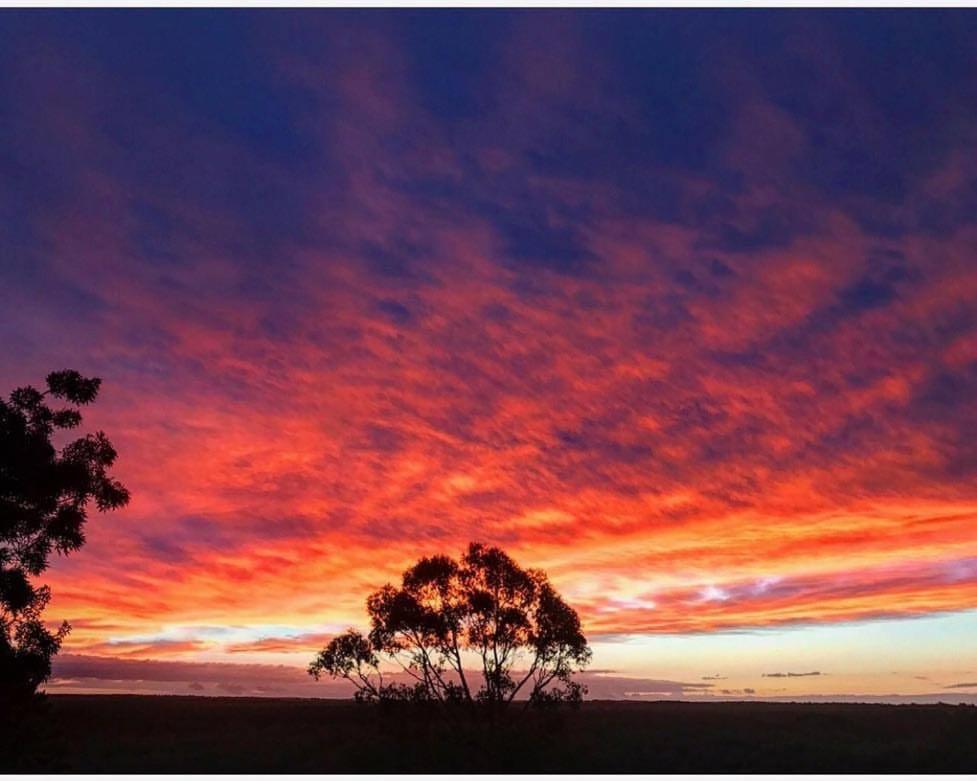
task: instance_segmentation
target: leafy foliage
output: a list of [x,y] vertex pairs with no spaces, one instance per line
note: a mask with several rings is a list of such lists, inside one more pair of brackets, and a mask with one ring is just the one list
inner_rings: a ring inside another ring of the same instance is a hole
[[[52,660],[69,628],[65,623],[54,633],[44,625],[41,615],[50,598],[49,588],[31,582],[47,568],[52,551],[67,555],[83,546],[88,504],[92,501],[100,512],[120,507],[129,501],[129,491],[107,473],[118,455],[102,431],[70,441],[59,450],[51,440],[61,430],[75,429],[83,419],[77,407],[96,400],[101,380],[83,377],[76,371],[67,370],[48,374],[45,392],[29,387],[15,389],[7,400],[0,398],[0,700],[10,702],[29,697],[50,674]],[[67,406],[55,410],[48,404],[51,398],[67,402]]]
[[[510,704],[522,691],[531,705],[581,701],[585,689],[573,680],[573,674],[589,664],[591,654],[575,611],[560,598],[542,571],[521,569],[502,549],[472,543],[459,563],[447,556],[424,557],[404,573],[400,588],[387,584],[366,600],[372,627],[367,637],[352,629],[334,638],[310,665],[309,672],[317,679],[324,674],[349,680],[356,688],[357,700],[398,700],[482,704],[496,708]],[[381,662],[413,679],[410,685],[385,681]],[[474,673],[462,663],[471,654],[482,669]]]

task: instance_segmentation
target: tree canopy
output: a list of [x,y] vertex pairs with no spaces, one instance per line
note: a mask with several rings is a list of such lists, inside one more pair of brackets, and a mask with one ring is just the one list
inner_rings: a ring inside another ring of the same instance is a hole
[[[83,546],[88,507],[92,501],[100,512],[126,505],[130,495],[124,486],[107,473],[118,455],[102,431],[69,441],[59,449],[52,440],[60,430],[76,429],[83,421],[78,407],[95,401],[101,384],[99,378],[86,378],[73,370],[49,373],[44,392],[28,386],[14,390],[7,399],[0,398],[0,700],[11,702],[31,695],[51,673],[51,661],[69,628],[65,622],[57,632],[50,632],[40,617],[50,598],[50,588],[33,582],[47,567],[52,553],[68,554]],[[58,408],[49,406],[52,398],[65,403]]]
[[[352,682],[358,701],[401,700],[505,706],[523,694],[528,704],[579,702],[586,690],[572,677],[589,663],[591,655],[576,612],[558,595],[542,571],[523,569],[501,549],[472,542],[459,562],[443,554],[422,559],[404,573],[400,587],[387,584],[366,600],[372,628],[366,636],[352,628],[331,640],[310,665],[309,672],[317,679],[324,674]],[[475,670],[465,666],[466,658],[474,662]]]

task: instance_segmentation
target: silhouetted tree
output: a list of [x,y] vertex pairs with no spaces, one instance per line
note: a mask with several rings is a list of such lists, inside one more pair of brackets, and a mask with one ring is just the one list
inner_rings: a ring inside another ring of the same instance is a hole
[[[325,674],[352,682],[360,701],[393,700],[483,704],[496,708],[507,705],[523,692],[529,705],[580,701],[586,690],[572,678],[592,657],[576,612],[563,601],[540,570],[524,570],[500,549],[472,543],[459,562],[442,555],[422,559],[404,573],[400,588],[388,584],[368,598],[367,605],[372,627],[367,637],[351,629],[333,639],[308,668],[315,679]],[[389,682],[380,667],[387,660],[387,669],[404,673],[412,680],[411,685]],[[463,661],[469,655],[481,669],[466,669]]]
[[[67,370],[48,374],[45,392],[28,386],[14,390],[8,399],[0,398],[0,703],[9,704],[29,698],[51,673],[51,662],[69,628],[66,622],[54,633],[43,624],[41,615],[50,598],[49,587],[35,585],[31,580],[45,570],[53,550],[65,555],[81,547],[85,541],[83,529],[91,500],[100,511],[121,507],[129,501],[129,492],[106,472],[116,460],[116,452],[102,431],[67,442],[59,450],[52,441],[59,430],[75,429],[83,420],[77,407],[95,401],[101,380],[82,377],[78,372]],[[50,399],[62,400],[68,404],[52,410]]]

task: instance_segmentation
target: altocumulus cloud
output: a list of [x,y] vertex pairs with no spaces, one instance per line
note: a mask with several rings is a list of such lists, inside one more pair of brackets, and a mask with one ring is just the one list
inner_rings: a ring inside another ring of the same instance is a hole
[[[76,625],[65,650],[123,656],[154,654],[135,639],[180,622],[190,604],[208,622],[274,624],[286,605],[296,627],[362,622],[362,597],[432,550],[457,551],[472,538],[501,543],[521,561],[546,569],[578,608],[591,636],[704,632],[965,610],[977,605],[977,572],[972,555],[977,507],[977,156],[972,148],[974,15],[908,12],[862,19],[857,42],[839,16],[759,13],[717,28],[708,15],[660,13],[506,14],[449,35],[420,19],[374,24],[369,15],[301,12],[213,21],[206,48],[191,21],[161,36],[151,14],[87,23],[13,11],[0,32],[4,149],[0,175],[19,184],[0,233],[0,373],[12,388],[68,363],[103,376],[106,390],[90,420],[110,433],[135,502],[122,522],[93,518],[85,550],[50,571],[56,609]],[[459,45],[473,57],[450,89],[428,62],[450,62]],[[156,650],[187,661],[215,639],[200,635]],[[291,641],[271,632],[254,653],[282,654]],[[715,583],[678,573],[724,573]],[[826,111],[846,132],[825,132]]]

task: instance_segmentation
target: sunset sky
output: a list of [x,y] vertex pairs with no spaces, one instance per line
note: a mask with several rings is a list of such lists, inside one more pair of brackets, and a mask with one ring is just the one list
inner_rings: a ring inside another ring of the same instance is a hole
[[345,688],[309,680],[303,669],[317,649],[346,626],[366,627],[364,598],[423,554],[459,554],[470,539],[501,545],[523,565],[543,568],[581,617],[594,650],[592,697],[911,696],[977,701],[977,16],[974,12],[866,11],[57,11],[0,11],[0,393],[69,367],[104,380],[85,427],[104,429],[120,453],[116,473],[134,496],[128,509],[89,518],[87,545],[44,575],[55,593],[46,617],[73,624],[48,690],[345,695]]

